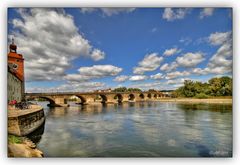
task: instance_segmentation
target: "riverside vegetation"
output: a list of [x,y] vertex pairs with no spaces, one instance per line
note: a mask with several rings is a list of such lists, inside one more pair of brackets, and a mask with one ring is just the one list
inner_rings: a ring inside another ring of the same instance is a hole
[[218,77],[210,79],[208,82],[201,82],[197,81],[187,80],[184,81],[184,85],[181,87],[172,92],[172,96],[175,97],[188,97],[186,98],[192,97],[202,99],[207,98],[220,97],[225,96],[223,97],[230,96],[231,98],[232,94],[232,78],[226,76],[222,76],[224,77],[216,78]]

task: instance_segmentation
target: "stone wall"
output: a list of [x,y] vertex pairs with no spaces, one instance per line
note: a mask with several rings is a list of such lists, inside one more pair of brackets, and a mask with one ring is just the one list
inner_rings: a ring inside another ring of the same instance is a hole
[[17,100],[15,101],[20,102],[23,98],[23,92],[22,85],[22,81],[17,78],[14,74],[9,71],[8,72],[8,90],[7,88],[8,94],[8,102],[12,100]]
[[39,106],[35,105],[30,109],[26,110],[10,110],[8,114],[8,133],[19,136],[24,136],[32,132],[42,125],[43,124],[45,120],[43,108]]

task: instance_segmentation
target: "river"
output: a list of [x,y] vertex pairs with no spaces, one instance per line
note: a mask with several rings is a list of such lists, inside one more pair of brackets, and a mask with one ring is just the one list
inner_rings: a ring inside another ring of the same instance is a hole
[[48,102],[37,102],[44,107],[46,119],[44,126],[40,129],[40,133],[33,133],[30,138],[37,143],[37,147],[43,152],[45,157],[199,157],[227,157],[232,156],[232,104],[190,104],[159,102],[149,102],[125,103],[118,105],[91,105],[83,106],[72,103],[70,107],[59,107],[51,108],[47,107]]

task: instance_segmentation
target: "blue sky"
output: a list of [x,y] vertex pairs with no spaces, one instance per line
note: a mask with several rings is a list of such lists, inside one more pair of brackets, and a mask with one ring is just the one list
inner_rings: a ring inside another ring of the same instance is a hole
[[9,41],[13,36],[18,47],[18,52],[24,55],[25,63],[26,90],[29,92],[52,91],[89,91],[98,89],[113,88],[121,86],[132,87],[136,87],[146,90],[150,88],[161,89],[174,89],[182,85],[183,81],[187,79],[202,81],[206,81],[212,77],[232,74],[232,21],[230,8],[86,8],[40,9],[35,8],[29,9],[20,9],[12,8],[8,10],[8,35]]

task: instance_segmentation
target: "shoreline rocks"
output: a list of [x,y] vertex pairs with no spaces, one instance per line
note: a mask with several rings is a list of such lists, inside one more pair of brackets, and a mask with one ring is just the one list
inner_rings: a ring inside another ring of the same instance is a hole
[[30,140],[24,137],[21,139],[24,140],[20,143],[13,143],[9,142],[8,145],[8,157],[18,157],[27,158],[36,157],[40,158],[43,157],[43,152],[36,148],[36,144],[35,144]]

